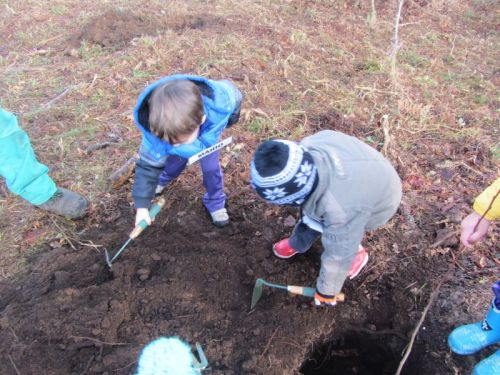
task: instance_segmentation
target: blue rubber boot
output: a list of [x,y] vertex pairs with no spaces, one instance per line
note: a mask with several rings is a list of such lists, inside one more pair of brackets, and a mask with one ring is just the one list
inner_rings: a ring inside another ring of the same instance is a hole
[[495,352],[495,353],[488,357],[483,360],[476,365],[473,370],[472,375],[489,375],[500,374],[500,349]]
[[500,342],[500,298],[496,297],[500,285],[500,281],[498,281],[493,285],[493,289],[495,296],[492,301],[491,306],[485,318],[480,322],[461,326],[452,331],[448,338],[448,343],[452,351],[461,355],[467,355],[472,354],[490,345]]

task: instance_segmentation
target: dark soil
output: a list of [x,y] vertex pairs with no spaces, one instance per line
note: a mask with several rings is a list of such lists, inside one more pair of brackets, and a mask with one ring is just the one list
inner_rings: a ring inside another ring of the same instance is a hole
[[[211,365],[205,374],[392,374],[398,366],[410,336],[437,283],[453,264],[450,251],[428,252],[434,240],[433,211],[417,217],[418,227],[411,220],[418,211],[410,206],[396,215],[385,227],[367,235],[363,243],[370,249],[371,260],[358,279],[344,283],[346,302],[330,309],[317,309],[306,299],[266,288],[254,311],[248,310],[256,277],[280,284],[314,285],[320,265],[321,246],[318,242],[307,254],[289,261],[279,260],[272,255],[271,247],[274,242],[288,235],[298,211],[267,205],[257,198],[248,185],[248,161],[257,141],[250,139],[238,139],[240,146],[224,151],[221,161],[226,170],[226,185],[230,194],[228,205],[232,221],[228,227],[221,229],[213,227],[200,201],[202,190],[199,168],[190,168],[166,192],[167,204],[152,227],[130,245],[109,271],[101,248],[95,249],[92,244],[104,246],[113,253],[122,245],[131,229],[133,211],[123,190],[112,204],[108,201],[88,219],[75,246],[49,247],[32,257],[25,274],[15,280],[0,283],[0,340],[0,374],[116,374],[133,374],[139,352],[145,344],[160,336],[179,336],[190,343],[201,342]],[[454,293],[464,285],[446,285],[428,315],[404,368],[403,374],[453,374],[458,366],[468,373],[478,358],[451,356],[445,340],[452,328],[470,318],[459,306],[465,306],[464,295]],[[363,125],[331,112],[316,119],[315,128],[334,128],[366,137],[368,131]],[[450,280],[464,280],[464,274],[457,268]],[[458,260],[467,266],[469,260],[464,256]]]
[[109,10],[101,15],[90,20],[77,37],[75,41],[77,43],[85,41],[107,47],[113,47],[118,48],[124,46],[133,39],[140,36],[151,35],[155,35],[168,29],[178,32],[188,29],[203,29],[216,24],[223,27],[225,20],[217,17],[209,16],[201,17],[183,16],[175,15],[171,17],[164,15],[159,11],[144,15],[140,13],[134,14],[125,11]]
[[111,47],[122,46],[134,38],[143,35],[151,34],[155,32],[155,26],[149,18],[136,15],[126,12],[122,12],[115,10],[111,10],[98,17],[90,21],[83,29],[78,39],[80,41],[84,40],[92,43],[99,44],[105,47]]

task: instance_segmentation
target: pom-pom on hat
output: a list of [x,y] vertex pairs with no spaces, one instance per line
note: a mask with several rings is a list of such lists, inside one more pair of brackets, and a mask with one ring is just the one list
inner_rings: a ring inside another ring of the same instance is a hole
[[194,364],[190,346],[176,337],[161,337],[148,344],[143,350],[139,358],[136,375],[201,375],[200,370],[196,369]]
[[312,157],[305,147],[292,141],[282,140],[269,140],[261,144],[257,149],[251,164],[251,182],[252,186],[257,193],[266,200],[274,204],[287,205],[299,205],[303,203],[314,188],[317,178],[317,170]]

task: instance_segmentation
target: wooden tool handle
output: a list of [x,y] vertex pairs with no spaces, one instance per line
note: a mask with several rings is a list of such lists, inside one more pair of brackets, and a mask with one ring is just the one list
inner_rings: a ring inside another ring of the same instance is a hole
[[[165,204],[165,199],[162,197],[154,204],[153,205],[149,211],[149,213],[151,220],[154,220],[157,215],[161,210],[161,209]],[[146,221],[145,220],[141,220],[129,235],[130,238],[134,239],[138,237],[142,232],[142,231],[148,227],[148,225]]]

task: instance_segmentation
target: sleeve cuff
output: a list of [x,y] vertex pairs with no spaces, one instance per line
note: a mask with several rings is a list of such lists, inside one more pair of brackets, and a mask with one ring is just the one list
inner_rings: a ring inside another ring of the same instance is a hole
[[145,198],[134,198],[134,204],[136,208],[136,209],[141,208],[145,208],[149,209],[151,206],[151,199]]
[[[481,216],[484,214],[487,208],[488,207],[483,207],[480,203],[476,201],[473,205],[473,208],[475,212]],[[490,210],[490,211],[485,214],[487,215],[484,215],[484,218],[489,221],[492,221],[496,219],[495,214],[496,213],[492,210]]]

